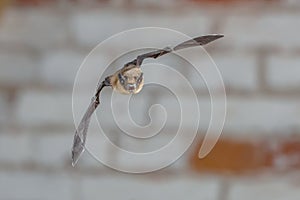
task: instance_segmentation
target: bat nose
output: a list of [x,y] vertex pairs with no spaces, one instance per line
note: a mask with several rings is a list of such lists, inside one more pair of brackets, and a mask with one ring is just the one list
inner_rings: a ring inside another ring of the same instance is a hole
[[135,84],[128,84],[127,86],[128,90],[135,90],[136,86]]

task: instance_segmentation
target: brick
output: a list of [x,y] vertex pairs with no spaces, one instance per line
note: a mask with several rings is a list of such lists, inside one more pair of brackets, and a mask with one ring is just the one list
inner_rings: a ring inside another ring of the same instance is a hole
[[[138,124],[143,125],[151,125],[153,129],[161,128],[163,125],[167,128],[178,128],[180,121],[183,127],[189,128],[198,121],[194,120],[198,116],[194,112],[198,105],[201,112],[201,116],[203,121],[201,121],[201,125],[207,122],[207,118],[204,116],[210,115],[209,110],[210,103],[207,98],[201,99],[199,102],[197,98],[193,99],[191,94],[187,95],[180,90],[171,90],[172,93],[164,88],[156,87],[155,90],[150,90],[150,86],[149,88],[137,95],[137,97],[133,97],[132,104],[129,105],[129,111],[132,116],[136,120]],[[129,118],[127,114],[127,108],[124,103],[126,96],[119,95],[115,103],[116,116],[126,125],[123,126],[129,127]],[[185,115],[185,119],[181,119],[183,113]],[[152,117],[152,123],[150,118],[150,117]],[[191,116],[189,113],[193,113]],[[165,124],[162,122],[166,122]]]
[[[101,195],[102,198],[117,199],[146,199],[144,200],[153,199],[183,199],[187,197],[190,199],[202,199],[213,200],[217,199],[219,184],[218,180],[214,177],[188,176],[178,176],[174,177],[162,176],[152,179],[142,178],[147,175],[134,176],[118,174],[118,176],[113,175],[105,176],[101,176],[101,180],[97,177],[90,178],[83,180],[82,184],[83,190],[83,199],[89,199]],[[101,188],[101,194],[99,194],[99,188]]]
[[[145,61],[143,64],[142,68],[144,73],[145,82],[146,86],[149,82],[151,88],[151,84],[154,89],[156,86],[157,88],[161,86],[157,86],[165,83],[165,85],[161,85],[164,87],[166,87],[166,91],[167,89],[174,90],[171,88],[179,89],[183,90],[183,86],[185,83],[186,85],[185,80],[188,84],[187,71],[188,66],[185,66],[186,63],[181,59],[174,55],[167,55],[164,57],[162,57],[156,60],[151,59]],[[159,84],[157,85],[153,85],[150,83]]]
[[[17,118],[17,123],[23,126],[28,127],[43,127],[47,126],[58,127],[75,127],[73,118],[72,105],[72,94],[68,93],[52,91],[24,90],[19,95],[16,108]],[[86,110],[90,102],[94,92],[94,88],[86,88],[92,92],[89,94],[85,93],[81,93],[77,96],[74,97],[74,113],[76,124],[78,124]],[[103,122],[110,124],[110,119],[106,119],[104,115],[109,108],[110,102],[104,92],[102,96],[102,103],[97,110],[97,114]],[[94,115],[91,125],[91,127],[96,127],[96,119]],[[106,94],[108,94],[112,91],[106,91]],[[33,106],[35,111],[32,110]]]
[[230,187],[228,199],[233,200],[242,199],[249,200],[254,198],[260,200],[278,200],[282,199],[293,200],[299,199],[300,195],[297,184],[293,183],[293,179],[292,177],[276,175],[269,175],[265,176],[261,176],[247,177],[247,179],[238,180],[234,181],[231,187]]
[[33,143],[32,141],[33,137],[29,135],[13,134],[8,132],[4,134],[0,134],[0,162],[5,163],[16,164],[20,164],[24,162],[32,160],[32,151],[33,149],[31,148]]
[[257,149],[257,148],[261,146],[256,146],[256,144],[251,142],[226,139],[220,139],[217,143],[211,152],[205,158],[201,159],[198,158],[198,150],[199,152],[201,142],[195,152],[194,156],[192,157],[191,164],[195,170],[203,171],[224,172],[229,172],[238,173],[256,170],[264,167],[264,161],[265,155],[261,149],[262,153],[260,154]]
[[[231,90],[244,90],[252,91],[257,89],[257,64],[254,56],[250,55],[246,55],[241,53],[235,54],[237,53],[227,54],[226,53],[221,55],[215,54],[210,55],[212,59],[205,55],[202,57],[196,57],[191,60],[196,64],[195,67],[199,67],[199,69],[202,74],[198,74],[196,70],[191,70],[188,77],[192,84],[193,88],[203,90],[209,87],[212,89],[216,89],[220,88],[219,77],[218,73],[216,71],[212,71],[216,66],[219,71],[224,83],[226,89]],[[207,80],[208,85],[204,84]]]
[[[165,134],[161,137],[157,137],[155,140],[143,142],[131,139],[133,138],[124,137],[124,133],[114,131],[106,132],[106,138],[98,131],[92,129],[88,133],[86,146],[89,151],[85,151],[75,167],[88,170],[93,169],[104,169],[104,164],[113,165],[114,169],[116,166],[120,169],[131,168],[142,169],[146,167],[156,166],[158,162],[163,164],[168,158],[162,156],[142,162],[138,159],[134,159],[123,156],[116,151],[109,145],[110,143],[107,138],[116,145],[125,150],[129,150],[133,152],[145,152],[157,150],[157,147],[163,147],[158,144],[167,144],[174,137],[171,135],[166,138]],[[33,161],[39,164],[58,168],[71,165],[70,158],[71,160],[71,148],[73,140],[73,131],[68,134],[60,135],[50,135],[50,134],[38,136],[34,141],[35,141],[33,157]],[[186,156],[177,160],[171,167],[173,169],[177,169],[186,170],[188,165],[188,157]],[[182,140],[176,145],[179,148],[181,144]],[[96,158],[90,155],[91,152]],[[161,143],[162,137],[164,141]]]
[[253,90],[257,89],[257,64],[254,56],[248,55],[239,55],[239,56],[235,54],[236,55],[219,56],[221,57],[217,56],[213,57],[214,61],[218,67],[220,71],[222,77],[226,88],[230,88],[242,90]]
[[[71,151],[73,143],[74,129],[69,132],[51,133],[45,133],[41,135],[36,136],[35,141],[33,157],[34,162],[43,166],[49,166],[53,169],[57,168],[61,168],[65,166],[71,167]],[[87,136],[87,141],[86,146],[91,153],[98,156],[99,152],[102,153],[107,153],[109,149],[107,147],[107,143],[99,131],[93,130],[95,129],[90,129]],[[87,150],[82,155],[76,166],[81,169],[103,169],[103,165],[91,156]],[[113,155],[108,153],[109,157],[108,158],[112,159]]]
[[[76,169],[77,168],[89,171],[90,170],[104,170],[106,166],[111,167],[115,169],[123,171],[127,169],[136,169],[136,172],[140,171],[140,170],[149,168],[156,169],[153,167],[157,166],[157,163],[162,163],[169,158],[166,157],[162,157],[154,159],[146,160],[146,162],[141,162],[141,160],[129,158],[125,156],[123,157],[119,155],[117,151],[110,147],[105,139],[99,140],[101,136],[97,135],[95,138],[94,132],[91,133],[89,132],[87,145],[86,145],[90,152],[84,152],[76,165]],[[164,170],[169,171],[177,170],[186,171],[190,170],[189,169],[189,163],[188,161],[189,157],[190,156],[186,155],[179,158]],[[129,148],[123,148],[127,144],[133,144],[131,141],[131,143],[122,138],[119,143],[122,143],[123,145],[118,144],[118,139],[117,142],[114,135],[114,139],[109,139],[116,145],[125,150]],[[145,148],[149,148],[149,143],[147,146],[141,149],[145,150]],[[90,155],[91,152],[96,158]],[[134,146],[138,146],[135,143]]]
[[8,9],[5,13],[2,18],[2,24],[0,32],[0,41],[4,43],[27,45],[32,47],[41,48],[45,48],[62,43],[66,41],[67,35],[67,26],[65,26],[64,18],[65,16],[60,15],[52,10],[42,9],[36,9],[28,8],[26,9]]
[[300,142],[299,138],[294,136],[290,136],[290,137],[286,136],[285,138],[279,138],[269,144],[269,148],[270,152],[269,153],[267,162],[269,166],[271,166],[278,170],[288,170],[299,169],[300,167],[300,158],[299,154],[300,150]]
[[165,13],[160,13],[154,16],[150,13],[146,13],[138,12],[132,15],[133,23],[140,27],[147,27],[147,26],[167,28],[175,30],[185,34],[189,35],[190,37],[197,36],[202,33],[208,32],[209,27],[211,24],[211,22],[208,16],[195,10],[190,10],[189,14],[185,13],[176,13],[178,12],[171,13],[168,15],[163,14]]
[[[41,71],[41,77],[42,81],[46,83],[51,85],[62,86],[72,86],[75,81],[82,86],[95,88],[102,75],[100,71],[109,67],[109,58],[105,53],[101,52],[96,52],[89,56],[88,57],[88,53],[84,54],[70,49],[57,49],[59,50],[45,52],[42,58]],[[111,69],[106,69],[109,71]]]
[[[188,154],[184,154],[186,149],[190,147],[190,142],[187,138],[188,132],[183,136],[179,136],[175,141],[171,141],[175,138],[176,131],[173,133],[164,131],[153,137],[145,139],[141,138],[137,139],[129,137],[123,135],[119,136],[120,140],[118,146],[127,152],[125,153],[116,153],[117,157],[117,161],[115,165],[117,169],[121,169],[123,171],[128,171],[138,173],[144,172],[155,171],[165,167],[168,167],[164,170],[179,170],[183,171],[188,170]],[[173,143],[171,147],[168,147],[169,143]],[[140,135],[136,134],[134,135],[138,137]],[[133,154],[126,153],[129,152],[133,152]],[[141,153],[138,155],[134,154],[136,153]]]
[[33,159],[35,163],[41,164],[46,166],[57,167],[61,167],[65,165],[71,165],[71,150],[73,139],[73,131],[68,132],[70,133],[56,133],[58,134],[52,133],[45,133],[36,135],[34,139],[35,143],[34,146]]
[[30,90],[28,91],[24,91],[18,95],[20,95],[18,99],[16,111],[17,113],[17,120],[21,125],[30,126],[56,125],[64,125],[68,124],[68,125],[72,124],[72,101],[71,94],[67,94],[60,92],[42,92]]
[[300,150],[300,141],[299,136],[297,136],[283,132],[282,136],[278,136],[259,138],[254,136],[246,138],[245,137],[238,139],[230,137],[224,137],[220,138],[210,153],[205,158],[201,159],[198,158],[198,154],[202,141],[196,147],[190,163],[193,168],[198,171],[207,171],[221,173],[227,172],[236,173],[244,173],[255,172],[257,173],[266,170],[287,171],[298,170],[300,166],[300,158],[299,154]]
[[[200,14],[197,12],[191,12],[187,15],[175,13],[168,15],[158,13],[155,15],[145,12],[135,12],[131,13],[117,12],[113,10],[106,9],[99,12],[95,10],[87,12],[79,12],[74,15],[71,20],[71,27],[76,39],[80,44],[88,46],[95,46],[102,41],[113,35],[125,30],[140,27],[160,27],[174,29],[193,36],[197,35],[202,32],[207,32],[207,28],[210,24],[210,22],[205,15]],[[141,38],[136,35],[133,37],[126,37],[126,40],[123,39],[121,43],[113,44],[118,46],[131,45],[135,43],[139,43],[144,44],[142,40],[149,40],[150,35],[154,45],[159,43],[152,38],[160,38],[156,33],[155,37],[153,35],[147,34]],[[168,40],[164,42],[160,40],[160,45],[167,44]]]
[[4,85],[12,86],[16,86],[31,83],[37,78],[37,61],[30,56],[30,54],[24,53],[17,53],[1,52],[0,54],[0,58],[2,63],[0,67],[1,71],[0,76],[0,83]]
[[[195,99],[190,96],[186,96],[179,93],[178,95],[173,97],[171,96],[167,96],[159,98],[154,101],[156,104],[160,104],[164,107],[165,107],[167,114],[166,119],[167,119],[166,123],[166,127],[173,128],[177,128],[179,125],[179,123],[183,123],[181,125],[185,128],[189,128],[196,124],[199,119],[197,121],[196,117],[197,118],[196,112],[198,104],[200,113],[202,111],[200,115],[204,114],[205,111],[201,109],[206,102],[207,101],[203,101],[197,102],[197,99]],[[154,120],[159,121],[164,120],[163,115],[159,113],[161,112],[156,112],[156,114]],[[189,115],[187,114],[192,113]]]
[[41,72],[42,78],[41,76],[42,81],[43,81],[49,84],[61,86],[68,85],[72,85],[75,79],[76,74],[85,56],[80,54],[80,53],[69,50],[57,50],[52,52],[48,52],[43,55],[41,67]]
[[1,183],[0,181],[1,191],[1,198],[6,199],[51,199],[67,199],[65,200],[73,199],[71,184],[72,183],[69,177],[63,174],[46,174],[33,172],[11,171],[6,172],[1,170],[0,175]]
[[[80,12],[72,17],[71,21],[71,25],[72,31],[75,35],[75,39],[82,45],[95,46],[103,40],[125,29],[127,25],[126,21],[126,17],[120,14],[115,13],[106,11],[102,11],[101,13],[93,11],[95,12],[84,13],[86,12]],[[113,24],[113,26],[110,25]]]
[[[101,93],[101,103],[98,107],[92,118],[90,126],[90,128],[94,128],[94,129],[98,130],[98,121],[103,130],[107,130],[114,129],[114,120],[111,107],[111,98],[112,92],[111,88],[105,88]],[[80,121],[87,108],[91,101],[91,99],[94,93],[94,88],[86,88],[86,92],[76,94],[73,99],[74,115],[75,121],[78,125]],[[90,94],[87,94],[88,90],[91,90]]]
[[283,6],[284,5],[295,8],[295,7],[299,7],[300,6],[299,1],[295,0],[289,0],[280,2]]
[[229,97],[227,100],[227,111],[226,122],[224,128],[225,131],[239,133],[236,135],[243,135],[242,130],[246,132],[250,131],[263,133],[280,132],[283,130],[298,130],[299,128],[299,110],[300,106],[297,99],[287,98],[279,98],[255,97],[248,98],[246,97]]
[[298,88],[300,83],[300,79],[298,75],[300,73],[300,69],[299,65],[300,59],[296,56],[290,56],[284,55],[286,56],[273,56],[268,60],[267,75],[267,82],[270,87],[274,90],[282,90],[287,91],[292,89],[296,89]]
[[158,0],[139,1],[135,0],[132,2],[135,6],[140,7],[145,7],[152,6],[162,8],[171,8],[177,5],[181,5],[180,4],[178,1],[172,0],[167,0],[162,2]]
[[88,150],[87,152],[86,150],[80,159],[77,164],[80,169],[88,169],[86,170],[95,169],[104,169],[104,166],[114,164],[114,162],[118,162],[119,158],[117,154],[114,150],[110,145],[110,141],[115,142],[116,134],[116,132],[112,131],[103,133],[98,130],[90,130],[88,134],[86,145],[86,146]]
[[267,12],[259,16],[233,16],[229,16],[224,24],[224,34],[227,36],[223,43],[225,43],[236,46],[240,48],[244,48],[259,47],[267,46],[285,48],[292,48],[300,46],[300,42],[295,41],[295,38],[297,38],[297,32],[293,31],[293,27],[300,25],[299,16],[298,14],[272,13]]
[[8,106],[7,96],[4,94],[0,93],[0,123],[3,124],[6,122],[7,122],[8,118],[7,120],[8,116],[9,108],[8,109],[9,105]]
[[2,13],[4,8],[6,7],[6,2],[1,2],[0,5],[0,12]]

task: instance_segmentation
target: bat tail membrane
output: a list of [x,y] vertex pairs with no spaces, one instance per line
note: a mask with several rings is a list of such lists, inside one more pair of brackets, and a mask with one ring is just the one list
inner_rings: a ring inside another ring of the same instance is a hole
[[186,48],[198,46],[202,46],[207,44],[211,42],[220,38],[224,37],[224,35],[217,34],[213,35],[209,35],[197,37],[192,39],[179,44],[172,49],[175,51]]

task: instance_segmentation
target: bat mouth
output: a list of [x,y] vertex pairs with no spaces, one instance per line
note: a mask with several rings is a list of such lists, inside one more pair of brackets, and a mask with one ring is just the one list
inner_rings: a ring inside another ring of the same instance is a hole
[[136,90],[136,85],[134,84],[127,84],[126,89],[127,90],[130,92],[132,92]]

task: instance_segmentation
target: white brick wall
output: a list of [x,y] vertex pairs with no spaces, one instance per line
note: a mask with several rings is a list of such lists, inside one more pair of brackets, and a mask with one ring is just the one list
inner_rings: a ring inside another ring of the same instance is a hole
[[44,134],[40,136],[36,136],[41,133],[35,133],[37,134],[33,140],[35,141],[34,144],[33,149],[34,147],[34,152],[32,152],[32,156],[35,163],[41,164],[48,167],[61,167],[67,165],[69,165],[71,161],[71,151],[73,135],[73,131],[69,131],[71,132],[61,133],[52,133],[54,132],[47,133],[43,133]]
[[231,89],[246,90],[256,90],[258,87],[258,70],[257,61],[256,61],[254,56],[250,55],[242,55],[238,56],[237,57],[235,53],[227,55],[226,54],[222,56],[216,56],[212,57],[216,63],[219,69],[224,82],[226,88],[230,90]]
[[299,73],[300,75],[300,61],[299,56],[295,55],[294,56],[282,55],[274,55],[268,60],[267,75],[268,73],[267,81],[268,85],[274,90],[284,90],[288,91],[294,89],[299,90],[300,80]]
[[299,2],[300,1],[294,0],[287,0],[285,1],[281,1],[281,3],[288,6],[295,7],[300,5]]
[[10,44],[26,45],[27,47],[44,48],[48,48],[52,46],[58,45],[62,43],[66,43],[68,34],[65,18],[67,16],[52,9],[41,9],[41,10],[30,8],[25,9],[10,9],[6,10],[1,20],[0,38],[0,42]]
[[[278,175],[274,177],[267,176],[263,177],[251,177],[253,178],[248,177],[243,180],[239,180],[234,183],[233,184],[229,191],[229,195],[228,199],[231,200],[245,199],[246,200],[250,199],[265,200],[282,200],[280,199],[294,200],[299,199],[300,192],[291,180],[291,177],[284,177]],[[300,178],[296,175],[297,179]]]
[[103,198],[118,199],[166,199],[183,199],[188,197],[190,199],[198,199],[213,200],[217,199],[219,186],[218,181],[212,177],[190,176],[185,177],[180,175],[176,177],[155,177],[152,179],[146,179],[142,177],[146,175],[131,176],[127,175],[118,174],[113,176],[102,176],[100,180],[96,177],[86,179],[82,182],[83,192],[83,199],[90,199],[99,196]]
[[48,51],[44,53],[42,60],[40,69],[41,77],[41,81],[51,85],[66,86],[72,86],[74,82],[76,74],[80,66],[84,59],[85,55],[83,55],[75,51],[69,50],[65,50],[57,49],[59,50]]
[[53,92],[39,91],[29,90],[21,93],[18,100],[16,108],[17,115],[17,119],[18,123],[24,126],[34,126],[53,125],[62,126],[66,124],[69,125],[73,124],[72,116],[72,109],[71,100],[72,102],[71,94],[67,94],[62,92]]
[[[300,128],[299,73],[299,44],[297,27],[299,27],[298,1],[283,1],[263,9],[248,7],[240,10],[230,7],[181,6],[176,8],[180,3],[173,5],[172,0],[163,3],[158,11],[153,9],[161,4],[155,0],[150,2],[140,1],[130,1],[136,7],[123,9],[117,1],[111,7],[107,4],[100,8],[73,7],[24,8],[10,8],[4,13],[0,23],[0,179],[1,199],[91,199],[97,197],[107,199],[202,199],[210,200],[261,199],[299,199],[300,195],[296,187],[298,176],[274,176],[274,172],[270,172],[270,176],[260,177],[224,177],[216,175],[199,176],[190,173],[189,155],[186,154],[174,164],[160,172],[143,175],[122,174],[108,169],[93,159],[88,153],[84,153],[75,170],[70,165],[70,152],[75,128],[72,113],[72,89],[74,78],[87,53],[100,42],[117,33],[126,29],[147,26],[158,26],[175,29],[191,36],[213,33],[224,33],[226,37],[206,47],[218,67],[223,78],[228,96],[227,116],[223,135],[229,137],[268,137],[285,136],[291,132],[299,132]],[[133,98],[130,107],[132,118],[142,125],[149,123],[148,109],[155,104],[165,105],[170,117],[163,134],[149,142],[138,143],[128,137],[115,125],[110,108],[111,89],[105,89],[102,94],[101,103],[97,111],[98,120],[109,138],[130,150],[148,151],[168,141],[174,134],[178,125],[178,102],[162,88],[146,87],[141,93]],[[76,124],[78,124],[93,95],[101,71],[122,50],[139,44],[160,47],[177,43],[174,36],[151,34],[133,35],[125,40],[119,40],[106,46],[106,50],[98,50],[81,72],[79,89],[74,99]],[[168,64],[188,79],[196,90],[200,109],[200,133],[206,130],[211,116],[210,99],[202,79],[189,68],[183,67],[187,64],[174,56],[165,56],[159,60],[145,61]],[[103,153],[106,160],[131,168],[150,166],[154,163],[162,163],[168,158],[161,156],[147,162],[142,162],[117,155],[99,133],[94,114],[88,135],[87,146],[95,153]],[[194,118],[194,108],[191,103],[191,99],[177,77],[165,72],[152,71],[149,65],[144,67],[146,80],[162,80],[167,78],[171,86],[177,88],[182,101],[190,106],[185,128],[189,129]],[[193,48],[184,52],[200,65],[203,72],[209,74],[212,64],[205,54]],[[135,57],[133,53],[118,60],[106,73],[109,73],[122,66],[123,62]],[[222,178],[227,183],[228,197],[222,195]],[[153,112],[156,124],[164,119],[160,112]],[[215,84],[215,76],[208,76],[209,81]],[[213,85],[219,92],[219,86]],[[118,113],[122,118],[125,113]]]
[[7,122],[8,110],[9,112],[7,99],[8,98],[7,95],[1,93],[0,96],[0,124],[5,124],[3,123]]
[[14,164],[18,165],[24,162],[33,160],[32,159],[32,148],[33,140],[32,142],[33,137],[32,135],[24,134],[16,134],[12,132],[5,132],[1,134],[0,135],[0,163],[7,163]]
[[[193,86],[193,88],[202,90],[207,88],[204,81],[205,79],[208,83],[212,83],[211,89],[221,87],[216,80],[218,80],[218,73],[212,73],[212,68],[217,67],[222,77],[226,90],[252,91],[258,89],[258,69],[256,57],[252,55],[248,54],[237,53],[233,51],[235,53],[229,53],[224,51],[220,53],[210,54],[211,59],[206,56],[202,58],[196,58],[197,55],[193,55],[197,61],[196,63],[199,67],[200,71],[203,75],[203,78],[198,74],[194,71],[190,71],[188,78]],[[217,45],[218,40],[215,44]]]
[[246,130],[255,133],[257,129],[258,133],[263,132],[267,133],[284,134],[295,130],[299,130],[300,127],[299,114],[300,105],[298,99],[279,98],[251,97],[253,98],[246,97],[244,98],[228,98],[227,115],[225,125],[225,129],[230,131],[239,132],[239,130]]
[[296,40],[297,36],[297,30],[295,30],[295,27],[299,27],[300,23],[299,19],[299,15],[295,13],[281,12],[282,13],[266,12],[259,13],[255,15],[249,16],[239,16],[237,15],[228,17],[222,24],[224,28],[224,33],[227,37],[226,44],[236,46],[240,48],[262,47],[265,46],[288,48],[294,48],[300,46],[300,42]]
[[[93,47],[102,41],[115,34],[128,29],[144,27],[157,27],[168,28],[180,31],[191,36],[195,36],[199,34],[204,34],[208,32],[208,28],[210,24],[208,17],[196,11],[187,14],[182,13],[182,14],[173,13],[166,15],[160,12],[154,14],[150,12],[132,12],[120,11],[109,9],[103,10],[94,10],[87,12],[78,12],[72,16],[70,24],[71,24],[71,29],[75,36],[75,38],[80,44]],[[137,41],[145,37],[151,37],[151,35],[147,36],[141,36],[141,38],[133,38],[126,44],[134,43],[136,39]]]
[[0,66],[1,73],[0,74],[0,82],[2,85],[13,86],[22,86],[22,85],[31,83],[35,81],[36,81],[38,73],[38,67],[36,59],[29,53],[20,52],[14,53],[8,51],[4,52],[2,51],[0,54],[1,65]]
[[[109,67],[110,57],[106,54],[108,53],[98,52],[90,56],[88,51],[80,51],[67,48],[68,49],[52,49],[44,52],[41,59],[40,76],[41,82],[47,85],[57,86],[58,87],[69,88],[73,86],[75,80],[77,80],[79,85],[83,85],[87,87],[96,88],[97,83],[101,76],[100,72],[98,73],[101,69],[105,69]],[[77,75],[78,72],[80,79],[75,79]],[[120,68],[120,65],[115,67]],[[85,62],[87,58],[89,61]]]
[[1,191],[1,199],[43,199],[47,200],[54,199],[67,199],[65,200],[73,199],[72,186],[72,181],[69,176],[62,174],[50,174],[44,173],[32,172],[12,171],[14,172],[6,171],[1,171],[0,174],[1,183],[0,181]]

